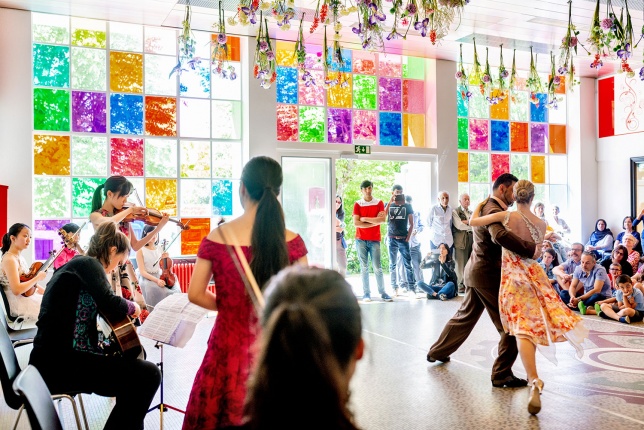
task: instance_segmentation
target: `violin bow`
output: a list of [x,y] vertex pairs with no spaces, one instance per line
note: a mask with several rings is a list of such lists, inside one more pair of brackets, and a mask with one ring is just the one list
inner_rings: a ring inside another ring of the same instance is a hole
[[[169,244],[165,245],[164,248],[164,253],[170,247],[181,234],[186,229],[181,229],[172,239]],[[161,258],[160,256],[153,265],[154,268],[159,262]],[[186,226],[190,223],[191,219],[189,220],[183,225]]]

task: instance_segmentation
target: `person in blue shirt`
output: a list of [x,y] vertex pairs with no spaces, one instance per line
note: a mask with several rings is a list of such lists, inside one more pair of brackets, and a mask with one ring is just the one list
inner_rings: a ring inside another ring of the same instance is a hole
[[640,290],[633,287],[631,280],[627,275],[620,275],[617,280],[618,289],[616,293],[616,303],[605,303],[595,307],[598,315],[603,318],[616,320],[620,322],[628,324],[632,322],[638,322],[643,320],[644,316],[644,295]]
[[623,220],[623,227],[624,231],[620,232],[615,239],[614,248],[619,244],[623,244],[623,238],[625,234],[630,234],[634,236],[637,241],[637,243],[634,248],[641,256],[644,252],[642,248],[640,233],[635,230],[635,222],[631,216],[626,216]]
[[[573,279],[568,290],[562,290],[560,294],[561,299],[573,310],[579,310],[582,315],[589,314],[593,315],[597,313],[593,307],[597,301],[603,300],[611,297],[611,284],[605,269],[600,265],[596,263],[594,255],[589,252],[583,252],[581,259],[581,263],[575,270],[573,274]],[[583,292],[577,297],[577,290],[579,285],[583,286]]]

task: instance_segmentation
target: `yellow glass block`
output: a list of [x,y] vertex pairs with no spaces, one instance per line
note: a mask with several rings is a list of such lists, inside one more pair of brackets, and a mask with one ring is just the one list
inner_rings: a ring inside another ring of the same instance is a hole
[[277,65],[282,66],[288,66],[292,67],[296,66],[297,62],[297,57],[294,55],[295,51],[295,42],[283,41],[276,41],[276,57]]
[[327,94],[327,107],[352,108],[352,75],[348,73],[334,72],[328,72],[328,80],[338,80],[338,84],[328,89]]
[[196,255],[201,242],[210,232],[210,218],[182,218],[181,221],[184,224],[188,223],[189,229],[182,232],[181,235],[181,255]]
[[112,51],[110,54],[110,90],[116,92],[143,93],[143,54],[119,52]]
[[546,171],[545,156],[531,156],[531,180],[533,183],[544,184],[546,176]]
[[172,216],[177,214],[177,179],[146,179],[145,192],[146,198],[145,196],[146,207],[156,209],[162,212],[165,212]]
[[70,175],[71,168],[70,155],[70,136],[41,135],[34,135],[34,175]]
[[466,152],[458,152],[458,182],[469,182],[469,154]]
[[[505,97],[500,101],[496,104],[492,104],[490,107],[490,118],[492,119],[509,120],[509,96],[508,91],[505,91]],[[493,90],[491,93],[491,98],[498,97],[502,91],[498,90]]]
[[419,114],[403,114],[403,146],[421,147],[425,147],[425,115]]

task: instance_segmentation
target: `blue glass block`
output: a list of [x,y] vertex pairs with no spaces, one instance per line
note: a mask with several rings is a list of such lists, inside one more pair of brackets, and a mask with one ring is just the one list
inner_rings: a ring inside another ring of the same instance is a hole
[[286,67],[277,67],[276,93],[277,101],[278,103],[293,104],[298,104],[298,71],[296,68]]
[[548,98],[547,94],[543,93],[537,93],[536,96],[539,102],[538,104],[530,102],[530,117],[532,122],[548,122],[548,110],[546,106],[548,102]]
[[110,120],[111,124],[110,131],[115,134],[143,135],[143,96],[124,94],[110,94]]
[[233,213],[233,200],[232,196],[233,192],[232,180],[221,179],[219,180],[213,180],[212,185],[212,210],[213,216],[231,216]]
[[509,121],[497,121],[491,120],[491,147],[492,151],[509,151]]
[[469,89],[463,86],[457,86],[457,92],[456,96],[457,100],[457,117],[468,117],[468,100],[465,94]]
[[402,113],[379,112],[379,144],[385,146],[402,146]]
[[[340,67],[338,63],[331,60],[328,67],[329,71],[338,71],[350,73],[352,70],[352,51],[348,49],[341,49],[342,57],[344,61],[344,66]],[[332,47],[328,47],[328,57],[330,61],[333,53]]]

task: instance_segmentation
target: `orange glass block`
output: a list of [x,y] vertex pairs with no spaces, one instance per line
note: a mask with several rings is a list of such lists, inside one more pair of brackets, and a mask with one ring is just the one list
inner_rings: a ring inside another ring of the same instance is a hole
[[510,122],[510,135],[511,151],[516,152],[528,152],[528,123],[514,122]]
[[[504,98],[496,104],[490,105],[490,118],[493,119],[509,120],[509,95],[507,91],[505,91],[506,94]],[[493,90],[491,93],[491,97],[497,97],[501,94],[501,90]]]
[[[563,76],[560,75],[560,82],[559,86],[553,91],[557,94],[565,94],[566,92],[566,77],[565,75]],[[550,79],[551,75],[549,75],[548,79]]]
[[172,216],[177,214],[177,179],[146,179],[145,188],[145,201],[146,207],[156,209],[160,211],[165,212]]
[[329,88],[327,92],[327,106],[329,107],[352,108],[352,74],[348,73],[332,72],[328,72],[328,80],[333,80],[338,79],[340,83],[346,81],[347,84],[343,86],[339,84]]
[[110,51],[110,90],[114,92],[143,93],[143,54],[141,54]]
[[421,114],[405,114],[403,116],[403,146],[421,147],[425,147],[425,115]]
[[145,131],[146,135],[157,136],[176,136],[176,99],[172,97],[161,97],[145,96]]
[[466,152],[458,152],[458,182],[469,182],[469,154]]
[[549,127],[549,139],[550,153],[561,154],[567,154],[566,125],[560,125],[550,124]]
[[188,223],[189,229],[182,232],[181,235],[181,255],[196,255],[201,242],[210,232],[210,218],[181,218],[181,222],[184,224]]
[[70,153],[70,136],[41,135],[34,135],[34,175],[70,175],[71,168]]
[[276,41],[276,57],[277,65],[282,66],[286,66],[295,67],[297,64],[297,57],[294,55],[295,51],[295,42],[283,41]]
[[546,167],[545,156],[531,156],[531,182],[538,184],[544,184],[546,176]]
[[[227,60],[231,61],[240,62],[240,38],[238,37],[227,35],[227,43],[228,53]],[[211,36],[211,57],[215,47],[218,45],[217,39],[218,37],[218,33],[212,33]]]

